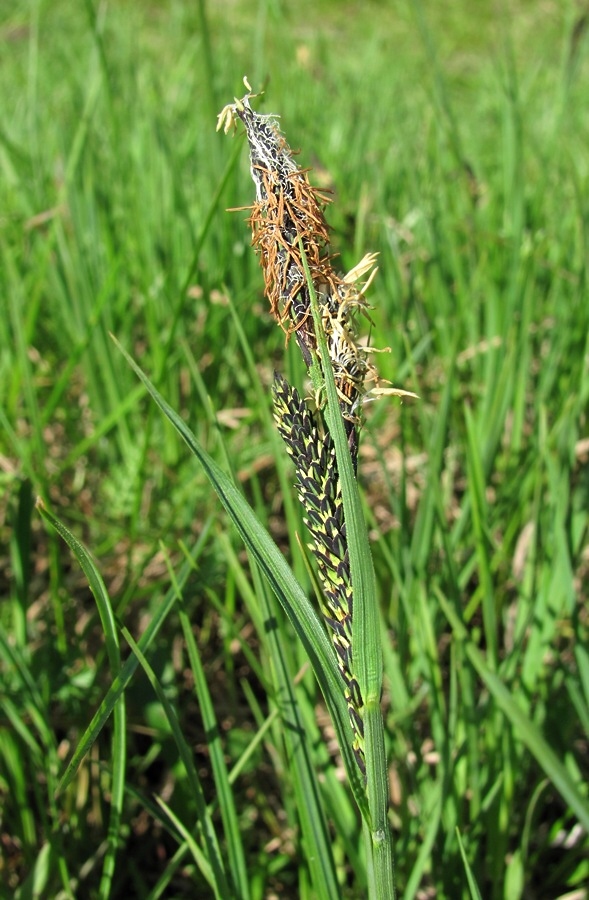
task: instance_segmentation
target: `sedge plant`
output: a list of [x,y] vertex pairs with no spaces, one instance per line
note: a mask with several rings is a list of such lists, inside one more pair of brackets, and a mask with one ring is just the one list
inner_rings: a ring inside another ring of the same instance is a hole
[[331,633],[349,717],[352,750],[368,803],[362,803],[372,896],[393,897],[392,853],[387,817],[387,771],[381,710],[382,664],[375,575],[356,480],[363,404],[383,393],[400,395],[407,394],[382,381],[370,358],[371,349],[361,344],[357,335],[358,317],[369,315],[365,294],[375,272],[375,255],[369,254],[343,277],[334,270],[324,209],[328,198],[310,184],[308,172],[298,166],[274,116],[257,113],[249,103],[254,96],[246,79],[247,95],[222,109],[217,125],[227,133],[238,120],[244,124],[250,155],[250,171],[257,195],[249,216],[253,247],[259,253],[270,310],[288,337],[295,337],[311,379],[311,396],[307,399],[282,375],[276,373],[272,393],[275,422],[295,467],[297,491],[311,540],[308,546],[316,562],[321,587],[320,602],[323,617]]
[[[344,277],[334,271],[324,208],[327,198],[309,184],[308,172],[297,166],[274,116],[264,116],[251,109],[253,95],[246,81],[247,94],[222,110],[218,123],[228,131],[232,123],[244,122],[257,197],[250,214],[254,248],[259,252],[270,309],[288,337],[295,337],[310,376],[309,397],[276,373],[272,391],[274,419],[295,468],[297,491],[310,537],[309,549],[315,560],[321,589],[319,601],[331,642],[313,606],[279,550],[229,475],[207,454],[181,417],[173,410],[119,344],[119,348],[173,426],[198,459],[245,544],[253,561],[281,604],[308,657],[329,711],[352,793],[361,814],[368,896],[374,900],[395,898],[391,833],[388,820],[388,773],[381,706],[383,669],[376,580],[356,478],[363,405],[382,394],[406,395],[380,378],[370,358],[372,350],[361,343],[357,333],[358,317],[369,315],[365,292],[375,272],[375,257],[370,253]],[[68,764],[59,786],[62,791],[69,785],[89,748],[118,702],[138,663],[145,667],[144,650],[152,636],[146,636],[121,672],[92,720]],[[242,865],[230,864],[232,875],[224,870],[207,813],[201,814],[209,840],[198,850],[187,834],[186,843],[217,896],[248,896]],[[333,862],[313,857],[331,853],[325,826],[301,809],[301,829],[316,851],[309,857],[316,896],[338,898],[339,889],[329,874]],[[41,513],[61,532],[83,564],[86,560],[72,536],[40,505]],[[177,736],[188,768],[193,771],[181,735]],[[195,796],[201,795],[195,778]]]

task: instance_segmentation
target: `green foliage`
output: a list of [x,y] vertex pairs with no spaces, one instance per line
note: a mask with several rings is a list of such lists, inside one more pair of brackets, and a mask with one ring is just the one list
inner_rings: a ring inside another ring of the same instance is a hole
[[[383,702],[398,894],[403,897],[557,897],[589,882],[588,428],[589,400],[589,126],[586,119],[587,39],[580,7],[517,3],[501,18],[493,5],[365,2],[359,10],[336,3],[185,4],[95,3],[16,3],[0,11],[0,526],[2,606],[0,627],[0,896],[228,896],[317,896],[316,884],[328,884],[325,896],[363,897],[369,880],[358,813],[333,742],[333,729],[299,638],[267,589],[255,555],[249,561],[207,478],[109,338],[112,332],[179,416],[293,565],[295,580],[312,599],[314,575],[302,547],[309,540],[292,486],[294,475],[271,419],[270,387],[275,369],[302,390],[302,365],[268,315],[244,214],[223,211],[252,202],[244,141],[215,134],[216,115],[248,76],[255,91],[269,75],[267,102],[319,186],[336,191],[327,213],[345,272],[367,251],[379,251],[380,272],[371,289],[372,344],[392,348],[377,359],[381,374],[422,399],[402,404],[385,397],[368,406],[358,468],[380,601],[385,683]],[[82,563],[33,508],[38,494]]]

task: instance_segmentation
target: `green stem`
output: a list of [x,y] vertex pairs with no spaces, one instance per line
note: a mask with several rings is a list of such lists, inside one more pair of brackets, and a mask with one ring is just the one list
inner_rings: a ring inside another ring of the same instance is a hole
[[324,362],[321,372],[327,401],[327,423],[334,442],[341,485],[350,560],[351,578],[354,591],[352,667],[359,682],[364,703],[362,714],[364,722],[368,809],[368,818],[365,807],[361,809],[371,840],[367,842],[369,881],[369,897],[373,900],[395,900],[391,831],[388,822],[388,784],[383,721],[380,703],[382,684],[382,650],[380,639],[376,584],[366,525],[345,432],[332,367],[328,365],[329,353],[317,297],[301,239],[300,250],[310,296],[319,356]]

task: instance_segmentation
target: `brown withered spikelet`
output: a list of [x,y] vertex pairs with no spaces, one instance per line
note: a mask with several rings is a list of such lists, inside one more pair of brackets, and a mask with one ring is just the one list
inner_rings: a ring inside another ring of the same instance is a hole
[[[250,152],[250,168],[257,196],[249,217],[253,246],[259,254],[271,311],[288,335],[295,334],[307,367],[316,353],[321,364],[332,367],[352,456],[356,462],[357,438],[355,431],[360,424],[361,404],[371,385],[380,383],[376,370],[369,359],[370,348],[363,347],[357,342],[355,318],[359,312],[367,314],[368,307],[363,293],[371,279],[360,289],[356,283],[374,268],[376,256],[370,253],[347,276],[341,276],[334,270],[329,249],[329,230],[324,214],[327,197],[309,183],[308,171],[297,166],[292,152],[280,131],[276,116],[259,114],[251,108],[250,100],[254,96],[250,92],[226,107],[219,116],[219,127],[224,125],[226,131],[237,118],[244,124]],[[317,344],[311,310],[310,296],[301,255],[301,243],[309,268],[312,282],[320,307],[323,327],[327,339],[329,360],[322,360]]]

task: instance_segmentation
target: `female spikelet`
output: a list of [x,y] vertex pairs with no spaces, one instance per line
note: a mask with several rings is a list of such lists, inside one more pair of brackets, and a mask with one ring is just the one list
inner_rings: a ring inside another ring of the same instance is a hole
[[[356,336],[356,314],[368,309],[363,292],[372,279],[360,288],[357,283],[374,268],[375,256],[369,253],[346,277],[335,273],[328,247],[329,232],[323,211],[327,198],[310,184],[307,171],[298,167],[274,116],[264,116],[251,109],[252,91],[244,78],[248,94],[223,109],[217,126],[227,130],[238,118],[244,125],[249,146],[251,173],[257,195],[249,216],[253,245],[260,257],[270,309],[288,335],[294,333],[308,369],[317,359],[323,372],[328,364],[332,368],[354,469],[357,463],[361,403],[378,392],[402,393],[380,385],[376,370],[367,357],[370,349],[359,346]],[[365,775],[363,700],[354,672],[352,638],[353,596],[341,487],[333,442],[326,425],[320,401],[314,410],[282,376],[276,376],[273,388],[274,417],[295,466],[298,495],[305,512],[305,522],[313,539],[309,546],[315,557],[323,591],[322,610],[335,646],[354,737],[353,746],[359,768]],[[303,262],[303,254],[309,269],[327,342],[328,358],[323,360],[315,333],[310,292]]]

